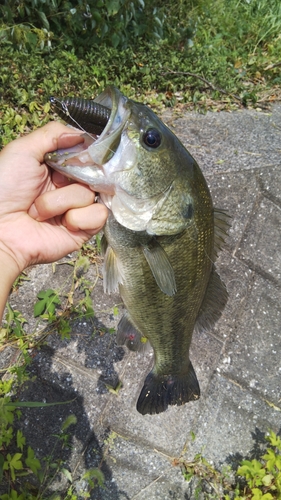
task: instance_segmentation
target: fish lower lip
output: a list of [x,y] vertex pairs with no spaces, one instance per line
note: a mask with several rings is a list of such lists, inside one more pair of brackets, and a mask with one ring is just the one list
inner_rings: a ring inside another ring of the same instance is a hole
[[[88,164],[92,164],[92,161],[86,157],[90,156],[86,153],[88,146],[85,140],[84,142],[70,148],[65,149],[61,149],[53,152],[47,153],[45,156],[45,160],[48,163],[62,166],[71,165],[77,165],[77,160],[80,166],[85,166]],[[83,159],[83,155],[80,154],[85,150],[85,157],[84,161],[80,161]],[[78,155],[81,158],[78,161]]]

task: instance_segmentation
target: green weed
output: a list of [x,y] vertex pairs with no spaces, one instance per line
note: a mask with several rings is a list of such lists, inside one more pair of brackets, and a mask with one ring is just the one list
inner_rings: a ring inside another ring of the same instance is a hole
[[[280,97],[281,7],[279,0],[199,0],[195,1],[183,0],[166,6],[160,1],[154,6],[163,12],[162,34],[155,43],[151,38],[133,36],[127,44],[96,43],[91,39],[88,49],[79,54],[74,45],[53,46],[51,51],[45,52],[36,43],[29,52],[7,43],[0,33],[0,63],[1,67],[0,82],[1,105],[0,118],[0,145],[45,123],[53,118],[48,100],[50,95],[60,96],[75,95],[92,99],[108,85],[113,84],[128,96],[150,105],[158,110],[168,106],[182,106],[199,109],[232,109],[241,106],[264,106]],[[47,4],[40,1],[40,8],[44,10]],[[43,20],[36,14],[39,24]],[[77,38],[72,32],[78,47]],[[39,3],[31,0],[29,4]],[[121,2],[115,2],[122,8]],[[16,8],[14,1],[12,11]]]
[[265,438],[268,444],[266,451],[259,460],[255,459],[251,460],[242,460],[237,470],[233,471],[230,466],[220,471],[213,466],[203,457],[201,453],[197,454],[192,461],[187,461],[183,458],[174,460],[174,465],[180,465],[184,478],[188,481],[194,480],[195,484],[195,497],[199,498],[203,494],[205,499],[224,500],[277,500],[281,498],[281,439],[271,429]]
[[[34,306],[34,315],[41,323],[48,322],[46,333],[44,328],[36,333],[28,333],[25,328],[27,322],[20,312],[13,309],[8,302],[4,320],[0,333],[0,349],[3,350],[7,347],[14,347],[17,353],[16,360],[6,371],[5,380],[0,380],[0,482],[4,480],[7,485],[7,493],[0,495],[0,500],[47,500],[62,499],[61,495],[51,495],[47,493],[55,480],[62,474],[67,480],[67,488],[62,495],[65,500],[74,500],[78,498],[89,498],[91,491],[97,486],[102,487],[104,483],[104,477],[100,467],[88,470],[82,477],[74,478],[61,457],[64,449],[70,446],[71,435],[68,431],[69,427],[76,424],[76,416],[70,415],[62,425],[60,433],[54,436],[56,440],[54,447],[50,454],[41,460],[37,458],[33,449],[26,443],[26,439],[22,431],[18,429],[17,422],[24,408],[43,408],[55,405],[68,404],[72,401],[60,403],[26,402],[12,400],[11,394],[16,394],[18,386],[31,378],[27,369],[31,361],[31,348],[39,347],[46,336],[56,331],[64,338],[68,338],[71,330],[71,323],[79,317],[90,318],[94,316],[91,292],[95,286],[97,280],[91,281],[87,279],[86,272],[91,264],[96,265],[98,257],[97,246],[85,244],[81,250],[74,258],[53,265],[54,273],[58,265],[67,264],[72,268],[70,279],[66,280],[67,292],[63,287],[59,290],[50,289],[42,290],[37,295],[38,300]],[[14,289],[18,289],[27,279],[25,275],[15,283]],[[84,491],[77,493],[77,480],[84,482]],[[105,454],[113,441],[113,437],[105,446]]]
[[[78,497],[74,494],[74,489],[73,479],[70,471],[65,466],[64,459],[53,457],[62,455],[63,450],[69,445],[70,435],[67,431],[71,425],[75,425],[77,422],[76,416],[72,414],[66,418],[61,427],[60,433],[54,436],[56,440],[55,444],[49,456],[40,461],[35,455],[34,450],[26,444],[26,440],[21,430],[15,431],[13,427],[14,420],[20,416],[20,412],[16,409],[19,407],[39,407],[50,406],[54,404],[67,404],[70,402],[45,404],[38,402],[16,402],[11,403],[9,396],[5,395],[0,398],[1,417],[0,422],[0,483],[4,478],[7,485],[7,493],[0,495],[0,500],[41,500],[54,499],[53,495],[49,496],[47,492],[57,477],[61,474],[65,476],[68,482],[67,490],[64,497],[70,500],[74,500]],[[98,469],[91,469],[84,474],[82,478],[88,484],[87,491],[83,495],[86,499],[89,493],[94,487],[103,485],[104,479],[102,472]],[[0,390],[2,394],[11,389],[11,384],[3,385],[0,381]],[[10,447],[17,451],[9,452]],[[61,499],[60,494],[56,498]]]
[[49,290],[44,290],[38,293],[36,298],[40,299],[35,303],[34,308],[34,318],[40,316],[44,319],[48,319],[50,322],[54,320],[55,316],[56,306],[60,305],[61,303],[58,293],[51,289],[47,289]]
[[106,44],[114,47],[127,45],[132,38],[147,37],[154,39],[160,38],[163,34],[163,25],[165,18],[161,8],[156,7],[152,0],[105,0],[92,3],[77,2],[72,0],[57,2],[49,2],[34,0],[27,0],[21,4],[15,1],[5,0],[0,7],[0,11],[2,20],[0,32],[0,38],[7,43],[9,42],[21,49],[31,50],[38,47],[42,50],[50,51],[53,44],[57,46],[80,47],[80,52],[91,44]]

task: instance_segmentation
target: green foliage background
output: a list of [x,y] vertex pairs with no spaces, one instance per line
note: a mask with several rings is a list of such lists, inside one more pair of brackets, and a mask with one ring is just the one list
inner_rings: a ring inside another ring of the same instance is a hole
[[0,139],[2,144],[50,119],[48,100],[49,96],[79,95],[88,98],[93,98],[108,84],[115,84],[127,95],[156,107],[182,105],[204,109],[218,109],[231,108],[243,105],[264,105],[280,97],[281,39],[281,4],[279,0],[184,0],[166,3],[161,0],[99,0],[95,1],[73,0],[4,0],[0,6]]
[[73,46],[78,53],[86,51],[94,44],[104,43],[114,47],[120,46],[125,47],[130,41],[132,37],[145,35],[147,33],[149,37],[158,38],[163,37],[163,11],[156,6],[152,0],[99,0],[95,1],[73,0],[27,0],[23,1],[13,0],[5,0],[1,9],[5,26],[1,35],[16,44],[30,48],[34,47],[39,42],[41,49],[46,45],[50,47],[53,40],[56,45],[62,43],[69,47]]

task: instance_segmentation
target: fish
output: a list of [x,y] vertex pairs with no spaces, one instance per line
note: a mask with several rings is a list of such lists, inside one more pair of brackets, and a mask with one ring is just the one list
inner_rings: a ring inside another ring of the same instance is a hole
[[[125,311],[117,327],[117,343],[135,351],[142,351],[150,344],[154,353],[154,366],[146,376],[136,404],[137,411],[142,415],[162,413],[171,405],[181,406],[200,397],[200,388],[189,354],[193,332],[211,329],[221,315],[228,298],[227,289],[216,271],[215,260],[226,239],[229,226],[229,217],[226,211],[214,208],[208,185],[197,163],[177,137],[148,106],[129,99],[113,86],[109,86],[95,100],[96,111],[100,105],[110,110],[107,121],[100,135],[92,134],[87,130],[87,118],[84,122],[84,142],[69,150],[60,150],[45,154],[45,161],[52,168],[75,180],[85,183],[98,193],[100,201],[106,205],[109,211],[108,219],[103,229],[102,246],[104,254],[103,275],[104,292],[108,293],[119,292],[124,304]],[[69,101],[68,112],[75,112],[75,103]],[[90,122],[96,121],[93,115]]]

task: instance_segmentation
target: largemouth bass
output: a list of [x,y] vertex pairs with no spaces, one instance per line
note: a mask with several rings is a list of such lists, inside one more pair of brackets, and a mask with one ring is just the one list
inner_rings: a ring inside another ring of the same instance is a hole
[[[103,276],[105,292],[110,293],[118,290],[127,309],[118,326],[117,339],[119,345],[125,345],[133,351],[141,350],[149,340],[154,352],[154,367],[147,376],[137,402],[137,409],[142,415],[159,413],[167,409],[168,405],[180,405],[199,398],[200,392],[198,381],[189,356],[189,350],[193,331],[211,328],[220,316],[227,300],[227,292],[216,271],[214,263],[217,253],[225,238],[228,225],[228,217],[224,211],[214,209],[209,189],[202,173],[196,162],[178,139],[148,107],[127,98],[114,87],[109,87],[94,100],[96,111],[82,120],[84,131],[89,132],[88,122],[94,123],[99,105],[110,110],[106,124],[101,134],[97,136],[85,133],[83,143],[68,151],[57,151],[44,156],[47,164],[71,178],[86,183],[99,193],[99,197],[109,210],[109,216],[104,229],[103,244],[105,256]],[[69,100],[67,110],[68,116],[76,110],[75,101]]]

